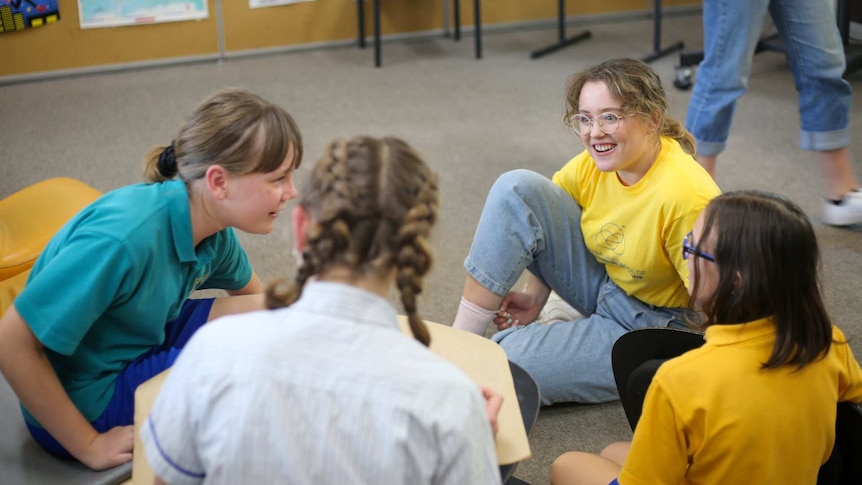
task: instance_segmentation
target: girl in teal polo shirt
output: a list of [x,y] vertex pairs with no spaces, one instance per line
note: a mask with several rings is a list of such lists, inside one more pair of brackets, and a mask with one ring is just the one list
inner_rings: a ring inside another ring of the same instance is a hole
[[[268,234],[287,201],[297,196],[291,177],[302,156],[301,134],[287,111],[245,90],[229,89],[212,94],[193,111],[168,147],[155,147],[146,157],[144,175],[149,183],[129,186],[107,193],[70,220],[53,238],[33,267],[26,287],[0,321],[0,369],[20,399],[28,428],[36,441],[51,453],[62,457],[75,458],[94,469],[104,469],[130,460],[133,446],[133,395],[137,385],[171,366],[182,348],[198,327],[218,316],[263,308],[262,286],[232,228],[256,234]],[[225,289],[230,296],[212,299],[189,299],[195,289]]]

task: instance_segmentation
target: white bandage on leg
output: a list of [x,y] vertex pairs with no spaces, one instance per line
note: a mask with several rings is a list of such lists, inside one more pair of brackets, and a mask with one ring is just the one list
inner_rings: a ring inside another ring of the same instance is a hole
[[454,322],[452,327],[483,336],[486,329],[498,312],[495,310],[489,310],[481,307],[467,300],[462,296]]

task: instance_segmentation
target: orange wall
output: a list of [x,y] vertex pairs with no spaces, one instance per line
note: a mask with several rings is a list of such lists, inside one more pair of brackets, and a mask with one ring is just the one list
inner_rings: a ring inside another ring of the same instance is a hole
[[[0,76],[20,75],[125,63],[218,54],[218,44],[215,0],[209,0],[209,18],[203,20],[112,28],[80,29],[77,0],[58,0],[61,19],[55,23],[25,31],[0,34],[3,55],[0,64]],[[222,0],[226,51],[239,51],[350,39],[357,37],[357,10],[354,0],[317,0],[285,6],[249,9],[247,0]],[[443,2],[448,0],[381,0],[381,29],[383,34],[400,33],[441,29],[443,25]],[[482,0],[482,25],[553,19],[557,16],[557,2],[550,0]],[[573,16],[649,9],[654,4],[649,0],[618,0],[611,2],[585,1],[567,1],[567,16]],[[469,26],[473,21],[473,1],[462,0],[462,25]],[[372,33],[371,0],[365,0],[367,35]],[[698,4],[697,0],[664,1],[665,7]]]

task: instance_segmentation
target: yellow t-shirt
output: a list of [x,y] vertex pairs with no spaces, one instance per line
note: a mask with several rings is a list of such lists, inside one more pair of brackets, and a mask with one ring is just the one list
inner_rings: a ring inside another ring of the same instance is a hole
[[673,139],[662,136],[660,153],[656,161],[642,179],[632,186],[623,185],[615,173],[600,172],[587,151],[582,152],[554,175],[553,181],[569,193],[582,208],[581,227],[586,246],[599,262],[604,264],[610,278],[629,295],[649,304],[664,307],[685,307],[689,301],[686,289],[688,282],[687,268],[682,256],[682,243],[686,234],[692,230],[695,220],[709,201],[721,192],[708,173]]
[[837,402],[862,402],[862,371],[841,331],[833,326],[833,342],[826,357],[809,364],[797,372],[795,365],[765,370],[760,367],[771,354],[775,340],[775,328],[770,319],[762,319],[747,324],[710,326],[706,329],[704,346],[664,363],[659,369],[647,393],[642,414],[635,431],[632,446],[618,479],[620,485],[739,484],[815,484],[820,466],[829,458],[834,443]]

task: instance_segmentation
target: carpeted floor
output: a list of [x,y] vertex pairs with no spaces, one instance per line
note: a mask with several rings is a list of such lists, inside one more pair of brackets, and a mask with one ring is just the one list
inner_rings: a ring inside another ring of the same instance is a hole
[[[639,57],[651,51],[652,23],[640,20],[591,25],[592,39],[535,61],[528,52],[554,42],[557,33],[550,28],[484,34],[485,59],[474,60],[471,36],[459,43],[439,37],[387,42],[383,47],[384,67],[374,69],[371,51],[349,47],[228,60],[222,64],[199,64],[0,86],[0,124],[3,128],[0,156],[0,198],[49,176],[72,176],[104,191],[140,181],[140,159],[151,145],[167,143],[184,116],[208,93],[226,86],[243,86],[285,106],[300,123],[306,142],[305,173],[330,138],[363,134],[400,136],[412,143],[439,173],[443,200],[440,219],[432,240],[438,255],[422,301],[422,315],[429,320],[451,324],[465,277],[462,266],[488,189],[499,173],[523,166],[550,176],[582,147],[562,123],[563,89],[568,75],[611,57]],[[749,93],[739,103],[728,149],[719,161],[718,181],[723,189],[758,188],[782,192],[800,204],[814,220],[823,253],[823,282],[828,305],[836,323],[846,331],[857,356],[862,355],[862,228],[838,229],[819,224],[822,183],[816,159],[797,145],[799,122],[793,81],[783,54],[765,53],[756,57]],[[556,456],[570,449],[597,451],[610,442],[631,437],[620,406],[617,402],[594,406],[562,405],[543,409],[531,436],[533,458],[521,464],[514,475],[533,484],[548,483],[549,465]],[[241,236],[260,275],[266,279],[289,276],[293,270],[288,219],[283,216],[272,235]],[[682,39],[690,49],[702,46],[699,15],[665,19],[665,42]],[[652,63],[665,81],[674,117],[683,117],[690,94],[672,88],[676,55]],[[853,140],[856,173],[862,174],[862,136]],[[851,113],[855,134],[862,123],[862,109],[857,101]],[[850,77],[857,94],[862,74]]]

